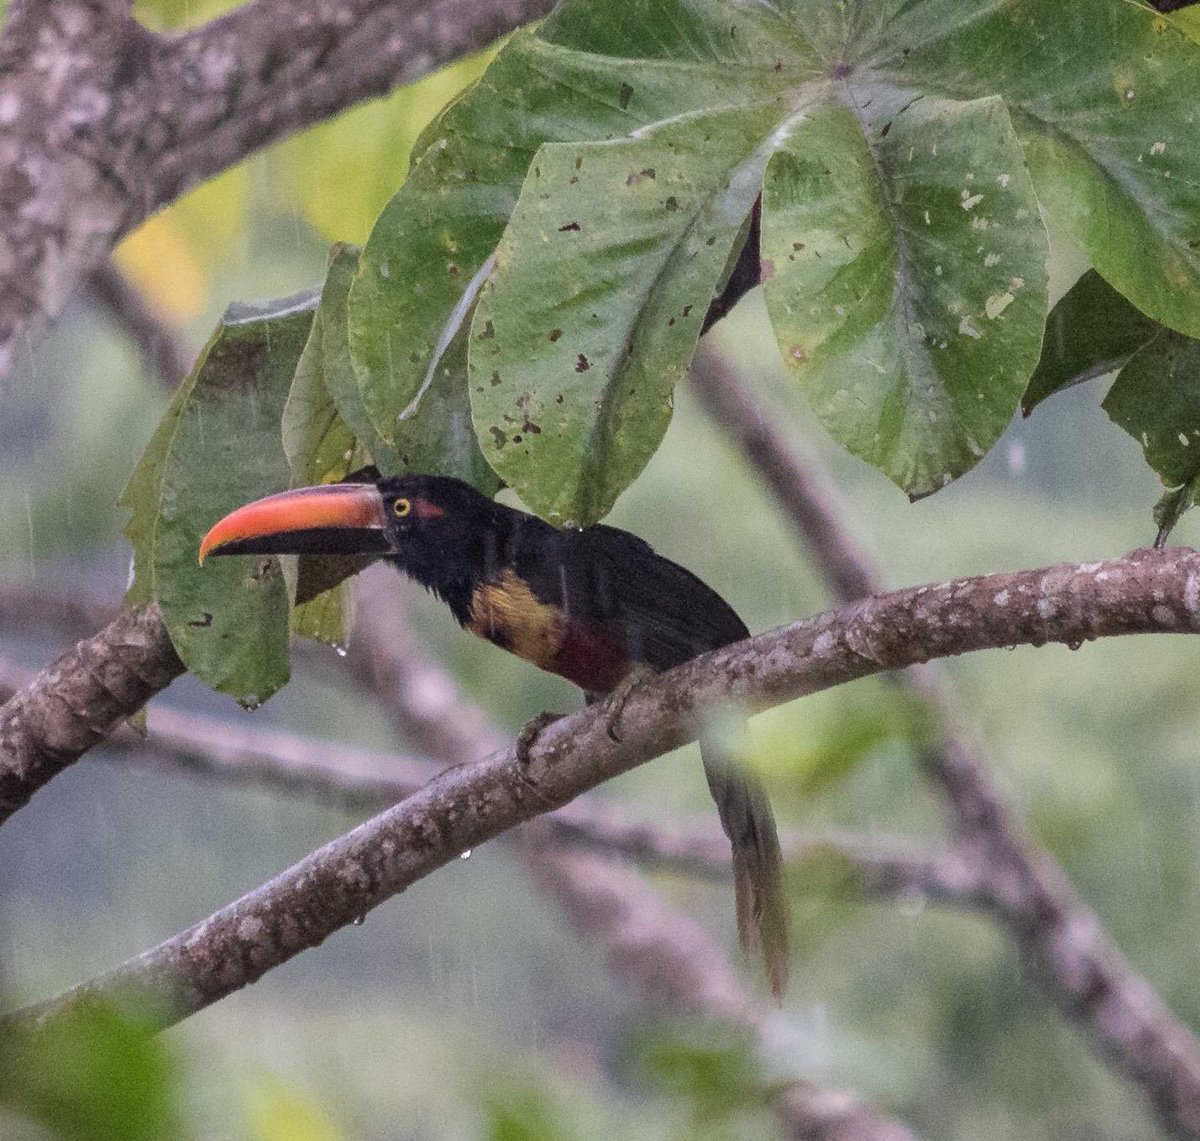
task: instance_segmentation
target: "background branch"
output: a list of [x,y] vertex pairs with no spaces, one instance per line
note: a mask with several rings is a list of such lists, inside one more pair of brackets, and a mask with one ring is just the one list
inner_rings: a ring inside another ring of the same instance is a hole
[[736,447],[746,465],[760,478],[827,584],[834,600],[849,602],[884,589],[863,549],[841,521],[844,513],[835,487],[825,474],[784,442],[768,412],[741,382],[732,366],[708,344],[701,344],[690,373],[690,385],[704,411]]
[[[1060,865],[1022,830],[984,764],[965,743],[940,672],[932,666],[919,666],[891,679],[924,707],[929,736],[921,755],[926,773],[942,794],[957,836],[956,848],[967,848],[984,884],[984,906],[1015,941],[1024,959],[1062,1012],[1083,1029],[1098,1056],[1141,1089],[1165,1128],[1175,1136],[1200,1137],[1200,1047],[1191,1031],[1176,1019],[1104,931],[1098,917],[1078,897]],[[709,350],[699,356],[691,378],[702,404],[718,425],[735,440],[751,468],[758,472],[808,546],[836,598],[845,601],[878,590],[876,574],[841,522],[845,515],[834,487],[771,427],[774,422],[726,362]],[[1012,597],[1003,589],[991,598],[996,607],[1005,607]],[[1166,605],[1157,615],[1169,626],[1179,617]],[[1188,598],[1200,594],[1200,578],[1187,587]]]
[[[660,897],[629,869],[606,861],[557,850],[531,863],[535,876],[559,903],[579,932],[604,947],[614,973],[640,987],[654,1003],[680,1013],[716,1017],[750,1032],[763,1055],[770,1055],[775,1044],[778,1015],[747,996],[743,985],[709,935],[696,922],[665,907]],[[801,1141],[914,1141],[913,1134],[898,1122],[880,1116],[849,1093],[795,1077],[772,1085],[768,1099],[786,1137]]]
[[20,637],[33,639],[76,640],[104,626],[116,616],[120,609],[119,595],[114,592],[106,597],[100,588],[71,592],[47,588],[34,582],[0,582],[0,631],[7,637]]
[[96,266],[88,280],[88,292],[135,345],[147,365],[167,390],[173,390],[189,372],[194,356],[154,310],[141,291],[132,284],[111,259],[106,259]]

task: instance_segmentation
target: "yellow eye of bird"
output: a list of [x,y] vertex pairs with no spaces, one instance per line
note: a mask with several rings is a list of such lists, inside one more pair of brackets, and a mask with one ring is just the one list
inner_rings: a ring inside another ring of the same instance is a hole
[[392,509],[395,516],[399,518],[403,518],[409,515],[412,509],[412,504],[410,500],[406,498],[398,498],[393,503]]

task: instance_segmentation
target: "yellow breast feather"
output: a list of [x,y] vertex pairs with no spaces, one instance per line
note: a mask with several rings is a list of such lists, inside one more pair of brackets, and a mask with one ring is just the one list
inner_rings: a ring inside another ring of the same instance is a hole
[[502,647],[543,669],[552,670],[564,635],[564,621],[556,607],[537,599],[528,584],[510,569],[506,569],[497,580],[480,584],[473,593],[469,618],[464,627],[473,633]]

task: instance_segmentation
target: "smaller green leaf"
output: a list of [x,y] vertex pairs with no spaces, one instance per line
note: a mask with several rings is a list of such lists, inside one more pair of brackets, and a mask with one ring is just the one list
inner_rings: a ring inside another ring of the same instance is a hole
[[16,1034],[0,1040],[0,1103],[45,1127],[47,1137],[68,1138],[72,1141],[157,1141],[188,1136],[178,1106],[176,1062],[162,1038],[154,1038],[137,1019],[106,1005],[91,1003],[27,1036]]
[[1171,532],[1182,517],[1195,503],[1198,479],[1191,479],[1178,488],[1166,491],[1153,509],[1153,518],[1158,527],[1158,532],[1153,546],[1160,548],[1164,546]]
[[197,562],[198,543],[207,529],[225,513],[257,497],[285,489],[290,483],[288,463],[281,444],[281,418],[294,373],[310,330],[318,297],[310,293],[261,307],[231,306],[185,381],[128,485],[122,501],[134,511],[128,531],[135,544],[135,596],[158,598],[175,648],[191,672],[213,687],[252,705],[265,699],[288,679],[289,598],[278,559],[218,558],[202,567]]
[[1122,370],[1103,402],[1103,407],[1113,421],[1137,440],[1142,447],[1147,462],[1169,488],[1180,486],[1200,476],[1200,342],[1170,331],[1165,332],[1134,354]]
[[1121,368],[1133,354],[1162,331],[1162,326],[1142,313],[1094,270],[1088,270],[1056,304],[1048,319],[1039,362],[1022,398],[1021,407],[1023,415],[1028,416],[1037,405],[1056,392]]
[[318,306],[306,344],[296,368],[282,416],[282,442],[294,486],[302,486],[339,479],[352,470],[358,441],[339,413],[325,383],[323,352],[323,312]]
[[497,1083],[484,1097],[485,1135],[488,1141],[569,1141],[575,1135],[563,1124],[562,1115],[545,1092],[527,1084]]
[[621,1065],[631,1079],[651,1091],[681,1099],[690,1105],[692,1119],[698,1124],[712,1124],[745,1107],[764,1104],[765,1096],[763,1077],[756,1047],[747,1030],[720,1021],[695,1019],[642,1028],[626,1042]]
[[188,398],[199,362],[181,383],[120,496],[119,504],[132,512],[124,531],[133,546],[133,577],[125,598],[126,603],[131,605],[148,603],[155,598],[153,555],[154,538],[158,519],[158,502],[164,467],[171,442],[176,432],[181,411]]
[[[466,370],[466,320],[460,334],[452,339],[406,407],[390,417],[390,438],[384,439],[364,400],[364,394],[375,390],[369,384],[365,390],[353,364],[349,325],[349,303],[360,260],[360,251],[344,246],[331,263],[319,315],[322,341],[320,357],[324,384],[346,428],[357,438],[370,460],[384,476],[409,471],[453,476],[463,479],[485,494],[493,494],[501,485],[477,445],[471,423]],[[357,455],[348,470],[361,466],[364,458]]]
[[348,643],[353,615],[353,584],[349,578],[364,569],[364,564],[343,568],[336,585],[317,592],[310,600],[301,602],[298,594],[292,620],[293,633],[318,642],[344,650]]
[[[363,403],[363,395],[352,363],[347,322],[349,293],[362,253],[356,246],[337,245],[332,248],[330,264],[314,324],[314,337],[319,338],[309,361],[302,358],[302,365],[316,374],[314,379],[306,382],[297,396],[298,401],[307,395],[318,427],[330,416],[324,401],[331,401],[338,416],[329,430],[335,441],[346,443],[353,438],[367,455],[344,456],[338,461],[334,455],[336,442],[326,443],[321,452],[313,452],[318,467],[325,456],[334,459],[332,467],[321,473],[310,470],[306,478],[311,483],[341,477],[370,461],[385,475],[398,471],[402,466],[397,452],[377,431]],[[285,418],[285,440],[289,421]]]

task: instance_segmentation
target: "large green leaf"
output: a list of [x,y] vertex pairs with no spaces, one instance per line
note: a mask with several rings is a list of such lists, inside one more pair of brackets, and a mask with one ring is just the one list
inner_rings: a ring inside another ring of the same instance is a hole
[[[297,366],[282,418],[283,445],[295,485],[336,481],[369,464],[384,474],[415,470],[460,476],[490,495],[499,482],[480,452],[471,425],[465,373],[465,336],[446,353],[414,412],[395,426],[395,443],[384,442],[367,413],[351,362],[347,329],[347,300],[361,251],[351,246],[335,246],[321,297],[303,353]],[[346,645],[351,588],[346,580],[374,560],[360,557],[300,557],[294,591],[297,604],[293,617],[294,631],[336,645]]]
[[1163,327],[1132,305],[1094,270],[1088,270],[1059,300],[1050,313],[1042,346],[1042,355],[1021,400],[1021,411],[1027,416],[1048,396],[1118,369],[1139,349],[1160,334]]
[[[407,181],[386,208],[368,239],[350,298],[350,341],[369,413],[381,433],[391,439],[399,416],[420,390],[440,343],[468,318],[471,285],[498,244],[538,147],[545,142],[616,139],[648,124],[710,106],[727,107],[759,102],[783,90],[798,77],[790,54],[787,74],[774,71],[774,61],[757,69],[720,65],[691,53],[652,60],[625,61],[549,43],[528,32],[515,35],[475,88],[454,104],[433,124],[415,151],[417,159]],[[607,22],[642,29],[644,42],[674,43],[668,4],[658,16],[639,4]]]
[[[282,442],[294,486],[337,481],[373,460],[341,415],[330,391],[336,374],[351,371],[342,336],[342,354],[338,356],[335,331],[339,322],[344,328],[346,296],[359,251],[352,247],[335,245],[320,302],[314,314],[309,334],[294,374],[282,415]],[[291,591],[296,602],[292,617],[293,632],[334,646],[345,647],[352,605],[350,584],[344,580],[364,568],[371,560],[302,556],[296,560],[296,580]],[[352,378],[350,388],[356,400],[359,392]],[[383,451],[387,447],[372,439]]]
[[1200,9],[1194,5],[1172,13],[1171,22],[1180,29],[1183,33],[1196,42],[1200,42]]
[[475,424],[490,463],[530,507],[552,521],[578,525],[599,519],[654,453],[670,420],[673,386],[684,378],[709,304],[756,196],[766,155],[760,145],[777,120],[777,108],[768,106],[692,118],[676,127],[613,143],[547,144],[539,150],[496,257],[495,270],[484,287],[471,330],[470,371]]
[[[575,1],[560,4],[538,29],[543,40],[623,61],[657,61],[699,66],[711,73],[723,67],[744,75],[760,71],[787,74],[789,84],[825,74],[825,62],[809,41],[820,29],[820,21],[799,17],[794,3],[765,2],[748,5],[721,0],[629,0],[619,5]],[[641,86],[640,73],[626,71],[631,83]],[[831,16],[845,5],[825,5]]]
[[765,301],[788,364],[802,380],[817,414],[836,437],[915,496],[933,492],[974,465],[1006,428],[1039,350],[1046,306],[1046,237],[1036,221],[1037,204],[1002,102],[995,98],[959,103],[927,96],[892,109],[881,96],[868,120],[848,108],[821,112],[795,130],[768,166],[763,200],[762,241]]
[[318,297],[307,294],[265,307],[231,306],[179,392],[126,489],[123,501],[133,512],[128,532],[135,545],[135,598],[157,597],[177,652],[191,671],[214,688],[251,705],[265,699],[288,679],[289,598],[277,559],[214,559],[201,568],[196,561],[200,538],[220,516],[252,499],[286,488],[291,480],[280,436],[281,417],[293,375],[309,332]]
[[849,7],[875,13],[879,29],[864,60],[889,82],[940,89],[961,98],[997,93],[1005,97],[1026,153],[1043,208],[1084,247],[1098,270],[1143,312],[1183,332],[1200,335],[1200,212],[1197,208],[1200,167],[1195,111],[1200,104],[1200,54],[1194,41],[1146,5],[1117,0],[1062,4],[1056,0],[1007,0],[1003,2],[935,0],[912,4],[881,4],[860,0]]
[[[517,399],[540,397],[555,383],[534,368],[560,370],[583,297],[608,298],[615,289],[612,252],[560,263],[585,234],[547,225],[573,195],[581,202],[601,184],[559,186],[560,167],[600,146],[677,148],[680,177],[745,214],[752,145],[733,134],[714,136],[711,149],[688,147],[694,120],[746,115],[773,103],[773,120],[751,130],[775,156],[766,173],[768,292],[784,359],[795,365],[833,435],[917,495],[935,489],[976,462],[1003,429],[1037,360],[1037,337],[1045,317],[1042,210],[1071,231],[1108,281],[1150,317],[1186,332],[1200,332],[1200,153],[1193,143],[1200,96],[1200,49],[1168,19],[1126,0],[1065,5],[1053,0],[639,0],[620,5],[566,0],[538,31],[515,36],[475,88],[443,114],[418,147],[419,161],[371,234],[350,298],[351,343],[370,419],[389,439],[441,352],[469,319],[474,295],[491,279],[477,335],[492,321],[494,342],[472,341],[474,418],[488,458],[549,517],[588,519],[611,503],[662,432],[668,386],[686,368],[693,345],[680,331],[642,354],[649,367],[617,363],[596,387],[573,380],[552,393],[555,440],[515,430]],[[601,305],[585,340],[617,361],[682,293],[676,228],[644,229],[643,199],[614,185],[603,208],[608,235],[641,234],[640,264],[668,267],[622,305]],[[615,414],[595,408],[611,391],[621,395]],[[531,288],[537,266],[547,273],[545,294]],[[686,286],[698,297],[708,264]],[[540,338],[562,328],[553,352]],[[814,264],[817,247],[837,268]]]

